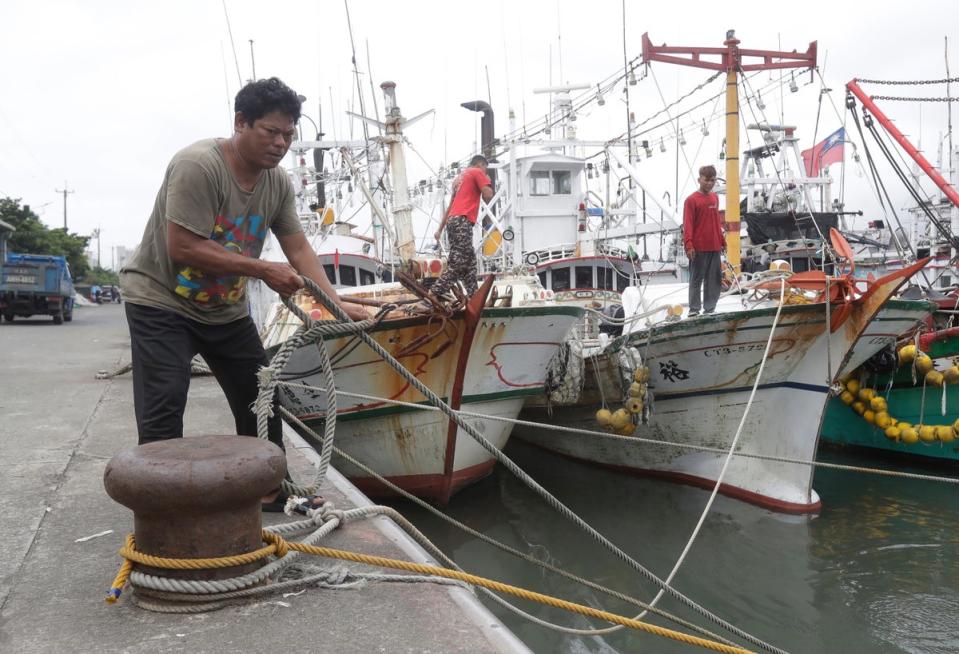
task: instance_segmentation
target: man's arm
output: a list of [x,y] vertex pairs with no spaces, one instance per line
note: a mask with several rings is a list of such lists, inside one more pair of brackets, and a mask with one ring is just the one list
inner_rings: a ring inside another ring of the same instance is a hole
[[342,302],[326,275],[318,257],[310,245],[303,232],[296,232],[292,234],[276,237],[288,260],[296,271],[313,281],[345,312],[354,320],[364,320],[370,317],[360,306]]
[[174,222],[167,220],[167,252],[175,264],[193,267],[215,276],[239,275],[261,279],[272,289],[281,295],[289,296],[304,285],[298,274],[287,264],[265,261],[244,256],[226,249],[209,239],[196,234]]
[[688,198],[684,203],[683,232],[684,248],[689,259],[694,259],[696,252],[692,245],[694,211]]

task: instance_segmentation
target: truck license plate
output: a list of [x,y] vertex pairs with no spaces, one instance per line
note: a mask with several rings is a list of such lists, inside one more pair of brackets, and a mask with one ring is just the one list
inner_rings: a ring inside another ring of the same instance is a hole
[[7,275],[5,279],[6,283],[11,284],[36,284],[36,279],[34,276],[26,275]]

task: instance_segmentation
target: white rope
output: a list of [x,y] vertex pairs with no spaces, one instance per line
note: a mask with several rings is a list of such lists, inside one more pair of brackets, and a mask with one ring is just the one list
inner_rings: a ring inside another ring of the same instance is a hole
[[[717,615],[674,588],[665,585],[663,580],[597,530],[540,484],[494,445],[473,426],[458,415],[430,388],[408,370],[365,331],[357,330],[356,335],[432,404],[437,407],[446,415],[466,434],[529,488],[538,494],[555,510],[578,527],[632,569],[667,592],[686,606],[737,636],[767,651],[778,652],[782,650],[754,636]],[[304,278],[305,287],[335,316],[347,323],[349,319],[340,307],[320,288],[308,278]],[[287,307],[299,317],[308,331],[312,330],[316,323],[298,307],[286,298],[282,298]],[[258,407],[258,419],[260,410],[265,410],[269,407]],[[340,324],[339,328],[356,326]]]
[[[417,505],[444,521],[468,534],[513,556],[588,587],[644,609],[707,637],[732,645],[731,641],[694,623],[625,594],[576,575],[507,545],[458,521],[425,501],[396,485],[369,467],[338,448],[334,447],[335,453],[353,466],[376,480],[391,491]],[[543,627],[564,633],[582,636],[604,635],[619,630],[620,626],[594,629],[578,629],[549,622],[528,614],[486,588],[476,587],[479,591],[508,610]],[[316,433],[281,405],[280,411],[289,420],[301,429],[315,436]],[[439,552],[437,558],[446,562],[452,567],[458,567],[451,559],[446,558],[438,548],[431,543],[427,550]],[[400,527],[405,528],[403,523],[399,523]]]
[[[780,303],[774,318],[762,359],[742,417],[712,491],[699,519],[675,565],[665,581],[668,587],[683,564],[693,544],[698,536],[716,498],[739,440],[755,397],[771,347],[782,309],[786,286],[784,279],[781,285]],[[665,593],[665,587],[659,591],[650,604],[655,606]],[[646,614],[642,614],[635,619],[641,619]],[[826,303],[827,307],[829,303],[828,297]],[[826,330],[830,329],[827,323]]]
[[[515,425],[584,435],[608,439],[615,441],[634,443],[638,442],[654,446],[664,446],[697,451],[725,454],[727,450],[723,448],[653,439],[636,436],[622,436],[606,432],[505,417],[461,410],[454,412],[465,418],[476,418],[509,423]],[[738,451],[733,456],[774,462],[807,466],[817,468],[935,482],[959,485],[959,478],[954,478],[840,464]],[[336,393],[344,396],[425,411],[440,411],[437,407],[336,389]],[[280,381],[277,385],[326,392],[325,388],[297,382]]]

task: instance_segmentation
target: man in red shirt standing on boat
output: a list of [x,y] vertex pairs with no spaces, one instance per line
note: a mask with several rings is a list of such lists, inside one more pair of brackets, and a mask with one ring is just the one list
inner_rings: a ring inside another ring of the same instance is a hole
[[442,221],[435,235],[436,241],[440,240],[445,228],[449,236],[449,251],[447,267],[441,276],[432,286],[431,293],[437,298],[442,298],[456,282],[462,283],[468,297],[477,292],[477,271],[476,254],[472,244],[473,228],[477,220],[480,198],[487,202],[493,198],[492,182],[487,175],[488,161],[483,155],[475,155],[470,162],[470,167],[465,170],[454,185],[452,198]]
[[712,190],[716,181],[716,170],[714,166],[709,165],[699,168],[699,189],[691,194],[686,200],[684,206],[683,229],[684,247],[689,260],[690,273],[689,290],[689,317],[698,316],[701,310],[706,314],[711,314],[715,309],[721,290],[721,256],[725,249],[725,242],[719,210],[718,196]]

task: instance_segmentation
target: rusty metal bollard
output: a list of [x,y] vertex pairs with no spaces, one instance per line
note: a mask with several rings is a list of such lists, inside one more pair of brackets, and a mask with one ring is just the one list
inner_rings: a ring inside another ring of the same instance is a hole
[[[111,498],[133,511],[137,550],[154,556],[177,558],[200,558],[228,556],[250,552],[263,546],[261,538],[261,498],[279,488],[286,471],[286,456],[279,447],[265,440],[250,437],[217,435],[172,439],[138,446],[119,453],[108,463],[104,475],[104,485]],[[246,565],[209,570],[169,570],[138,566],[142,572],[173,578],[200,580],[222,579],[249,573],[264,564],[263,560]]]

